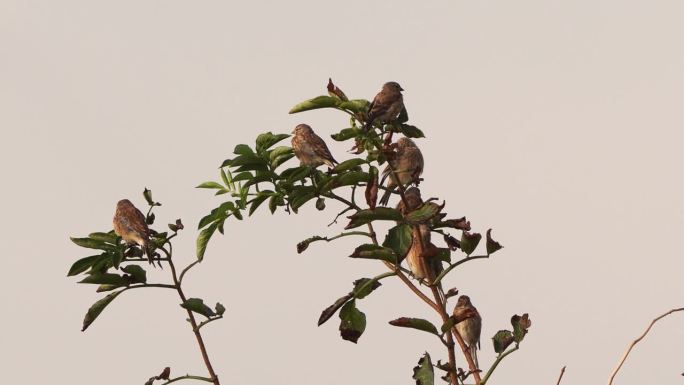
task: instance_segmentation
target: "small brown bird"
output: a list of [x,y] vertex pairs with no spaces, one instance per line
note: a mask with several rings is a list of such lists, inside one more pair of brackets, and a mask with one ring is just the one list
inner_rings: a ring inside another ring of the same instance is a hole
[[118,202],[113,220],[113,226],[115,233],[121,237],[126,243],[139,245],[151,264],[153,263],[153,252],[149,239],[150,231],[147,225],[145,217],[128,199],[123,199]]
[[456,327],[458,332],[468,347],[472,358],[477,368],[479,368],[479,365],[477,357],[477,351],[480,345],[480,337],[482,324],[482,320],[477,310],[472,304],[469,297],[465,295],[461,295],[458,300],[453,312],[454,317],[458,318],[463,316],[466,311],[475,311],[475,316],[466,319],[456,324]]
[[[387,188],[380,201],[380,205],[387,205],[392,192],[396,188],[397,184],[406,185],[417,180],[423,171],[424,165],[423,157],[421,152],[414,142],[410,138],[402,137],[396,142],[396,153],[395,158],[388,162],[387,166],[383,170],[381,184],[390,175],[390,179],[387,184]],[[391,169],[393,169],[399,179],[398,183],[391,174]]]
[[292,132],[293,136],[291,142],[295,155],[300,161],[302,165],[310,166],[314,168],[324,164],[332,168],[338,163],[333,157],[324,141],[319,136],[315,134],[311,127],[306,124],[298,124]]
[[375,123],[386,124],[396,119],[404,107],[403,101],[403,97],[401,93],[404,89],[396,82],[391,81],[384,84],[380,92],[375,97],[369,107],[368,118],[368,122],[365,128],[368,129]]
[[395,209],[404,215],[420,207],[423,203],[420,190],[416,187],[410,187],[405,191],[404,196],[408,205],[405,204],[403,200],[400,200]]

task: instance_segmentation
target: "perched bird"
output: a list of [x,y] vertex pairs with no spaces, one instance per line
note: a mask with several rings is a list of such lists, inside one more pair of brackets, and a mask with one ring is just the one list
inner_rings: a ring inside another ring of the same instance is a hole
[[474,316],[466,319],[456,324],[457,331],[463,339],[469,349],[472,358],[477,368],[479,368],[477,356],[477,351],[480,345],[480,337],[482,324],[482,320],[477,310],[472,304],[469,297],[465,295],[461,295],[458,300],[453,312],[454,317],[458,319],[464,317],[466,312],[475,312]]
[[[396,154],[394,158],[388,162],[387,166],[383,170],[381,184],[390,175],[390,179],[387,185],[387,189],[382,197],[380,201],[380,205],[387,205],[392,192],[398,184],[405,185],[415,181],[423,173],[424,162],[422,154],[420,150],[412,140],[408,138],[402,137],[396,142]],[[396,174],[399,180],[398,183],[391,174],[392,168]]]
[[442,269],[441,261],[435,258],[437,247],[431,243],[430,229],[427,225],[422,224],[412,228],[412,243],[405,257],[410,271],[415,278],[425,280],[430,284],[438,276]]
[[124,241],[131,244],[136,244],[140,246],[147,257],[150,263],[153,263],[153,252],[149,239],[150,231],[147,225],[145,217],[128,199],[123,199],[118,202],[113,220],[113,226],[116,234],[123,238]]
[[311,127],[306,124],[298,124],[292,132],[293,136],[291,142],[295,155],[300,161],[302,165],[317,167],[324,164],[332,168],[338,163],[333,157],[324,141],[319,136],[315,134]]
[[395,209],[404,215],[420,207],[423,203],[420,190],[416,187],[410,187],[405,191],[404,196],[408,205],[405,204],[403,200],[400,200]]
[[391,81],[384,84],[381,90],[374,98],[369,107],[368,118],[368,122],[365,128],[367,129],[375,123],[386,124],[396,119],[404,107],[402,94],[403,88],[396,82]]

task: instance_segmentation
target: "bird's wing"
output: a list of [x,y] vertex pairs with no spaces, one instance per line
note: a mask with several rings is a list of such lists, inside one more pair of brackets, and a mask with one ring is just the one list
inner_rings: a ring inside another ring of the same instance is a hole
[[149,236],[149,229],[146,223],[146,219],[142,212],[134,207],[130,207],[132,208],[126,209],[125,218],[129,228],[133,231],[142,235]]
[[310,139],[310,143],[313,148],[315,155],[319,156],[324,159],[328,160],[335,164],[339,163],[334,159],[331,153],[326,144],[318,135],[314,134]]

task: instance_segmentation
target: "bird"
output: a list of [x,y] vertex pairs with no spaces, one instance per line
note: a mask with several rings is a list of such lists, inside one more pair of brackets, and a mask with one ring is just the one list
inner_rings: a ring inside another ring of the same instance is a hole
[[314,168],[324,164],[332,168],[338,163],[333,157],[324,141],[319,136],[315,134],[312,128],[306,124],[298,124],[292,132],[293,136],[291,142],[295,155],[300,161],[301,165],[310,166]]
[[404,200],[400,200],[395,208],[403,215],[405,215],[414,210],[420,207],[423,203],[420,190],[416,187],[410,187],[405,191],[404,195],[407,204],[405,204]]
[[153,263],[153,250],[149,239],[150,233],[145,216],[127,199],[122,199],[117,204],[115,214],[113,218],[113,225],[115,233],[121,237],[126,243],[139,245],[151,264]]
[[453,316],[458,319],[464,317],[466,312],[474,312],[475,315],[456,324],[456,328],[458,332],[463,339],[468,348],[476,368],[479,368],[477,356],[477,351],[480,345],[480,337],[482,325],[482,321],[481,317],[467,295],[461,295],[458,299],[457,303],[453,311]]
[[[396,153],[394,158],[388,161],[387,165],[383,170],[381,184],[390,175],[390,179],[387,184],[385,192],[380,200],[380,204],[386,206],[392,193],[398,184],[405,185],[415,181],[423,173],[424,160],[421,152],[414,142],[409,138],[403,137],[396,142]],[[399,179],[398,183],[391,174],[392,169]]]
[[365,128],[367,130],[375,123],[385,124],[395,120],[404,108],[402,92],[404,90],[397,82],[391,81],[384,84],[369,106],[368,113],[368,119]]

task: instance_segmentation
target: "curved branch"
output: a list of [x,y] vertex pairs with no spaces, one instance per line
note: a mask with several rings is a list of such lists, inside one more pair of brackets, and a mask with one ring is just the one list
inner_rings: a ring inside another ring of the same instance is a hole
[[617,366],[612,373],[608,381],[608,385],[612,384],[615,377],[621,368],[629,354],[636,344],[642,340],[649,332],[656,322],[665,317],[673,313],[677,312],[684,311],[684,307],[673,309],[653,319],[643,334],[633,341],[629,346],[625,353],[624,353]]
[[560,385],[561,381],[565,371],[566,367],[567,366],[563,366],[560,372],[559,377],[557,381],[556,385]]
[[184,376],[176,377],[176,378],[168,380],[168,381],[161,384],[161,385],[165,385],[178,381],[185,379],[189,379],[202,381],[209,382],[213,382],[210,378],[198,376],[190,375],[186,375]]
[[515,347],[503,353],[498,356],[497,357],[495,361],[485,375],[481,382],[482,385],[485,385],[491,375],[497,367],[499,364],[505,357],[519,349],[518,345],[515,346]]

